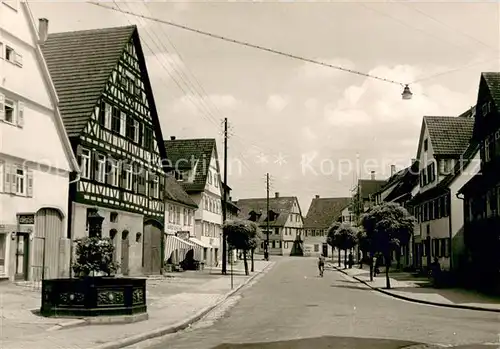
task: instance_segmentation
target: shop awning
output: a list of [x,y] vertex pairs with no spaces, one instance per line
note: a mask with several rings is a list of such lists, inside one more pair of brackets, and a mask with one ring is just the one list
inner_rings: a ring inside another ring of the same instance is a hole
[[196,238],[190,236],[189,241],[192,243],[198,246],[198,247],[205,248],[211,248],[213,247],[208,244],[207,244]]
[[168,261],[169,257],[173,259],[172,263],[177,263],[184,259],[186,254],[190,250],[195,249],[195,245],[186,240],[184,240],[174,235],[170,234],[166,234],[165,253],[165,257]]

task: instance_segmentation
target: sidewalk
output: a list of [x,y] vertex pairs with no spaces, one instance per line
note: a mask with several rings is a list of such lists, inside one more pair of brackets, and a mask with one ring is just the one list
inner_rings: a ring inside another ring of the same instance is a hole
[[119,348],[151,338],[183,329],[200,318],[234,292],[260,274],[267,272],[274,263],[255,261],[255,272],[248,277],[233,274],[233,290],[231,290],[230,277],[212,273],[208,270],[170,274],[169,277],[147,279],[147,297],[149,320],[127,324],[113,324],[91,325],[53,330],[58,323],[67,324],[72,320],[66,320],[41,317],[33,314],[31,310],[40,306],[40,291],[10,284],[0,287],[0,348],[5,349],[66,349]]
[[337,263],[327,262],[327,266],[331,267],[340,271],[367,285],[371,288],[388,295],[401,299],[426,304],[473,310],[500,312],[500,298],[493,297],[489,297],[480,293],[459,288],[447,288],[439,289],[433,288],[427,278],[414,277],[409,273],[398,272],[390,273],[390,279],[391,289],[386,289],[386,279],[384,273],[380,274],[370,282],[369,268],[359,269],[359,265],[355,265],[350,269],[343,269],[343,263],[339,269]]

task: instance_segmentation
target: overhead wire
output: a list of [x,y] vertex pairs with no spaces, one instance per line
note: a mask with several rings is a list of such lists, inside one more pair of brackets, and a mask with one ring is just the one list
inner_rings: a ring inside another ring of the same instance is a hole
[[[172,79],[177,86],[187,97],[189,102],[191,102],[195,108],[199,109],[202,113],[202,116],[206,118],[210,122],[217,127],[219,127],[215,118],[211,113],[209,109],[202,103],[203,100],[201,96],[185,78],[186,75],[179,71],[175,65],[171,66],[174,71],[178,73],[178,79],[175,77],[160,59],[153,49],[149,45],[147,41],[145,41],[145,45],[148,49],[151,55],[157,60],[160,65],[168,74]],[[154,46],[162,51],[162,49],[169,50],[162,43],[161,39],[152,31],[157,40],[159,44],[156,43],[153,37],[146,28],[142,27],[142,34],[145,34],[146,38],[153,43]],[[188,92],[186,90],[181,84],[179,80],[183,82],[187,86]],[[244,162],[244,165],[248,170],[252,169]],[[120,8],[116,1],[113,1],[116,7]],[[200,99],[195,99],[193,95],[198,95]],[[199,104],[205,106],[205,110],[202,109]],[[131,24],[130,20],[126,20]],[[164,82],[162,78],[162,82]]]
[[385,82],[404,86],[404,83],[397,81],[350,69],[313,59],[266,47],[239,40],[233,39],[220,35],[182,25],[169,21],[128,11],[107,6],[91,1],[87,1],[87,3],[104,8],[129,14],[129,15],[141,17],[145,19],[168,25],[209,37],[240,45],[272,53],[305,62],[323,66],[361,76]]

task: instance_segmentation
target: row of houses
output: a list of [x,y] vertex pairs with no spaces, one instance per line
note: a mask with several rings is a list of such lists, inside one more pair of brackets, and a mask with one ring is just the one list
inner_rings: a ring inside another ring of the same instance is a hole
[[[175,252],[184,247],[196,251],[196,258],[210,265],[215,265],[220,258],[222,223],[222,199],[224,188],[229,196],[231,188],[221,182],[216,139],[164,139],[138,31],[134,26],[49,34],[47,19],[34,20],[27,2],[0,2],[0,148],[0,279],[31,280],[70,276],[74,240],[89,235],[89,219],[97,215],[102,218],[102,236],[112,238],[116,249],[115,258],[121,265],[119,273],[125,275],[158,274]],[[228,219],[238,214],[238,209],[232,202],[228,207]]]
[[405,264],[417,269],[426,269],[434,260],[438,261],[444,270],[453,271],[469,279],[473,274],[475,280],[499,283],[500,261],[497,252],[500,247],[500,228],[498,216],[498,170],[500,127],[499,115],[500,107],[500,73],[496,72],[481,73],[476,105],[457,116],[423,116],[416,157],[410,166],[392,175],[373,196],[376,204],[383,202],[397,202],[406,207],[417,219],[412,240],[408,246],[404,246],[402,252]]
[[500,186],[498,176],[500,156],[500,72],[481,73],[476,105],[457,116],[423,116],[416,157],[410,161],[409,166],[398,171],[392,165],[390,177],[383,180],[375,179],[375,173],[368,179],[359,179],[351,197],[337,198],[314,198],[304,222],[304,235],[313,245],[313,254],[327,253],[326,236],[328,227],[335,221],[346,221],[356,226],[360,225],[361,215],[374,205],[384,202],[396,202],[407,208],[416,219],[413,236],[409,244],[401,247],[401,262],[403,266],[425,271],[436,259],[442,268],[479,283],[499,281],[500,261],[497,252],[500,248],[499,190]]

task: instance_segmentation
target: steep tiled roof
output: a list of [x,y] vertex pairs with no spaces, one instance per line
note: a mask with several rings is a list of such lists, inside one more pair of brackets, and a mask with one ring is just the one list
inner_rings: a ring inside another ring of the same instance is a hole
[[404,172],[400,178],[399,181],[392,191],[387,196],[384,200],[389,201],[394,200],[406,194],[410,194],[413,189],[419,182],[419,160],[415,160],[411,166],[403,170]]
[[180,184],[178,183],[176,179],[171,176],[167,176],[165,180],[165,199],[179,203],[196,208],[198,207],[197,205],[191,198],[184,190]]
[[304,221],[304,228],[309,229],[323,229],[327,228],[341,216],[342,210],[350,204],[352,198],[347,197],[343,198],[313,198],[306,217]]
[[386,180],[381,180],[363,179],[359,179],[358,182],[358,189],[360,193],[362,199],[367,200],[372,196],[379,191],[382,186],[386,183]]
[[433,150],[435,156],[449,156],[458,157],[464,152],[467,147],[472,136],[474,125],[474,118],[468,117],[467,112],[458,117],[436,116],[424,116],[424,120],[426,124]]
[[492,98],[496,106],[497,110],[500,110],[500,72],[484,72],[483,71],[482,76],[486,82],[490,91],[491,98]]
[[60,100],[59,106],[69,138],[78,136],[87,123],[98,99],[102,93],[114,67],[118,62],[124,48],[131,38],[132,34],[137,30],[135,26],[120,27],[50,34],[42,49]]
[[188,192],[200,192],[204,190],[206,184],[208,171],[213,151],[216,151],[216,140],[211,138],[202,138],[198,139],[177,139],[164,141],[168,160],[172,164],[173,168],[183,170],[191,170],[197,161],[195,176],[192,182],[181,182],[182,187]]
[[385,191],[402,179],[403,175],[404,176],[406,169],[402,169],[390,177],[385,182],[375,194],[381,193]]
[[460,156],[462,161],[458,161],[452,171],[434,187],[430,189],[418,194],[413,198],[411,200],[410,204],[415,205],[420,203],[434,198],[446,192],[455,179],[459,177],[465,170],[467,166],[471,163],[474,158],[479,150],[477,143],[472,142],[468,146],[464,153]]
[[[267,214],[266,212],[267,208],[267,198],[252,198],[248,199],[239,199],[236,204],[241,209],[239,216],[243,219],[248,219],[252,211],[258,214],[262,213],[257,219],[257,224],[263,224],[266,222]],[[278,198],[269,198],[269,209],[278,214],[278,216],[275,221],[270,221],[270,226],[284,226],[293,207],[294,202],[298,202],[296,197],[278,197]]]

